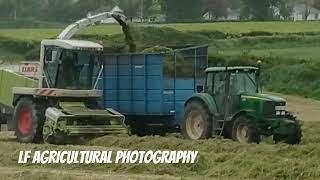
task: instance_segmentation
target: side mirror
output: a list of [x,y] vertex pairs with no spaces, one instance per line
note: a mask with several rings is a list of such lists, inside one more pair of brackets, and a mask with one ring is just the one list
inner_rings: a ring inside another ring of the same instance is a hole
[[203,92],[204,88],[204,86],[202,85],[198,85],[197,88],[197,93],[199,93]]

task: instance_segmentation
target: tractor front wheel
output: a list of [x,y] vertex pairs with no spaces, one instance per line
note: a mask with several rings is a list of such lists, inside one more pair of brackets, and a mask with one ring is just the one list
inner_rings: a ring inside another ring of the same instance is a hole
[[193,140],[206,139],[210,138],[212,134],[212,116],[207,107],[203,103],[196,101],[194,101],[187,104],[184,117],[182,124],[181,131],[182,135],[184,138]]
[[24,143],[38,143],[42,142],[42,130],[44,119],[44,113],[43,109],[41,105],[36,103],[32,98],[26,97],[24,97],[20,99],[15,107],[14,111],[14,115],[13,119],[15,123],[16,128],[15,129],[15,134],[19,142]]
[[302,134],[301,126],[298,120],[294,117],[290,117],[290,119],[294,121],[294,124],[292,126],[292,133],[288,135],[275,135],[274,134],[273,139],[276,144],[280,142],[283,142],[292,145],[299,144],[301,142]]
[[232,130],[232,139],[241,143],[255,143],[259,144],[261,139],[261,137],[258,130],[255,125],[251,122],[250,121],[247,116],[242,115],[235,119]]

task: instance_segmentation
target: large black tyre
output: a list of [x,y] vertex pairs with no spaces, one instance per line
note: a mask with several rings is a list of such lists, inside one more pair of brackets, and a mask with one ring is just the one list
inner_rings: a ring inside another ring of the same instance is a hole
[[259,144],[261,139],[261,136],[258,129],[255,125],[247,116],[243,115],[241,115],[235,119],[232,129],[232,139],[241,143],[255,143]]
[[212,137],[212,126],[213,124],[212,115],[209,110],[207,106],[201,102],[197,101],[190,101],[186,106],[184,117],[181,126],[181,132],[182,136],[186,139],[196,140],[205,139]]
[[300,122],[297,119],[297,118],[291,115],[288,116],[289,119],[294,121],[294,124],[292,126],[293,130],[291,131],[293,132],[292,134],[284,135],[275,135],[274,134],[273,139],[276,144],[280,142],[283,142],[291,145],[300,144],[302,137],[302,131]]
[[[44,137],[43,141],[45,142],[43,143],[49,144],[60,145],[73,144],[71,143],[78,144],[76,143],[80,142],[80,137],[75,137],[71,138],[64,135],[56,134],[57,135],[53,135],[48,137]],[[73,140],[71,142],[70,138],[71,139]]]
[[162,137],[166,136],[167,132],[167,131],[166,127],[158,127],[154,128],[154,126],[151,131],[152,131],[152,135],[157,136],[162,136]]
[[44,112],[45,114],[45,109],[43,105],[39,102],[37,103],[36,101],[29,97],[22,97],[15,106],[13,118],[15,126],[15,134],[19,142],[24,143],[40,143],[43,141],[42,132],[43,124],[44,126],[45,117]]
[[164,127],[150,127],[147,125],[143,123],[139,123],[135,122],[127,126],[128,135],[130,136],[135,135],[140,137],[147,136],[157,136],[155,135],[161,136],[165,136],[166,134],[166,128]]

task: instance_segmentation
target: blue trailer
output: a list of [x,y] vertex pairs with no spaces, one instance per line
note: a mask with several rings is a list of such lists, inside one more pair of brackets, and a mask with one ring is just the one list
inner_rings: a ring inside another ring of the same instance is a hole
[[104,91],[103,104],[104,107],[110,107],[120,112],[126,116],[126,122],[130,127],[132,132],[139,135],[156,134],[161,134],[175,128],[178,128],[184,113],[184,103],[190,96],[196,92],[202,91],[204,85],[205,77],[204,71],[208,65],[208,45],[191,47],[175,50],[169,53],[133,54],[106,54],[103,56],[104,60],[104,69],[102,81],[102,87]]

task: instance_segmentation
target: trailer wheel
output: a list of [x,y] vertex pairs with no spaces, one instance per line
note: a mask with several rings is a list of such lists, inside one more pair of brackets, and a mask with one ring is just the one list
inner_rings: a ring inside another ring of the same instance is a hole
[[212,134],[212,116],[207,107],[202,103],[198,101],[193,101],[189,103],[188,103],[186,107],[184,118],[182,123],[181,130],[182,135],[184,138],[193,140],[206,139],[210,138]]
[[13,117],[15,124],[16,128],[15,129],[15,134],[19,142],[24,143],[38,143],[42,142],[43,138],[42,137],[42,131],[44,120],[44,109],[42,105],[41,107],[41,104],[34,103],[36,102],[31,98],[27,97],[24,97],[20,99],[15,107],[14,112],[14,117]]
[[162,137],[166,136],[167,132],[165,127],[156,127],[158,128],[153,128],[152,130],[152,134],[156,136],[162,136]]
[[259,144],[261,139],[261,137],[257,128],[246,116],[242,115],[235,119],[232,130],[232,139],[241,143],[255,143]]
[[127,126],[128,130],[129,137],[130,136],[135,135],[141,137],[151,135],[151,134],[147,126],[141,123],[134,122]]

